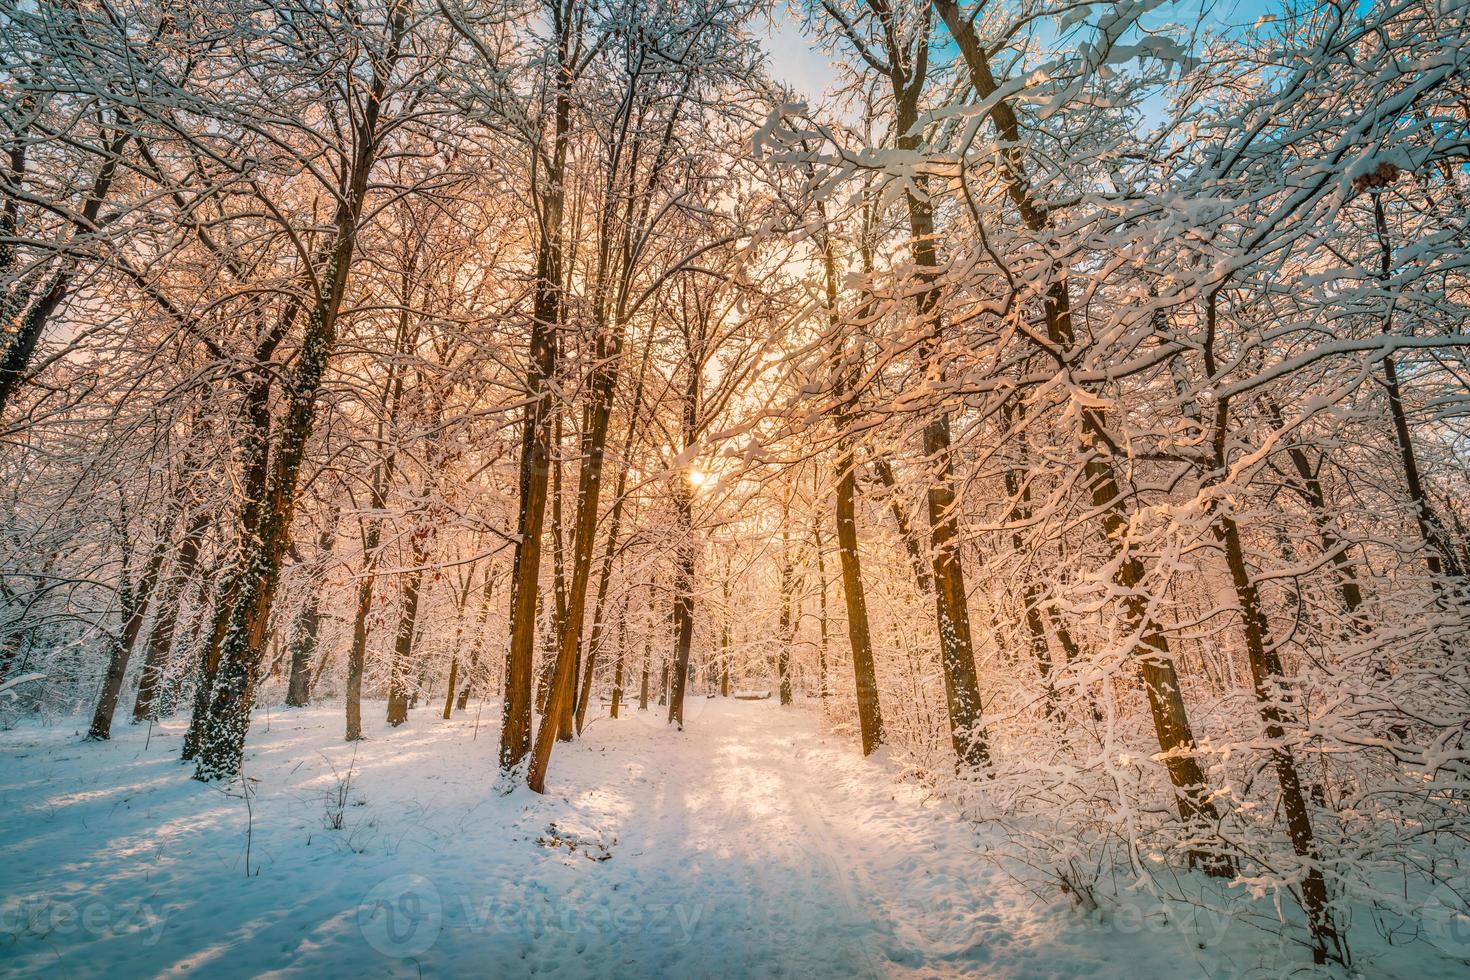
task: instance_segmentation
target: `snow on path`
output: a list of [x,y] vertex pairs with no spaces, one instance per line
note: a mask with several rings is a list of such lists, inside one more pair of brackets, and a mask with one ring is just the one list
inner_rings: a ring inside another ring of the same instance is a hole
[[[443,723],[422,708],[397,732],[379,726],[357,747],[341,743],[340,708],[258,713],[245,770],[257,783],[249,809],[239,794],[194,782],[176,761],[181,723],[148,731],[119,724],[120,736],[104,746],[81,742],[71,727],[21,728],[0,737],[0,972],[54,976],[255,975],[834,977],[1242,975],[1243,964],[1204,966],[1190,938],[1096,928],[1063,904],[1044,905],[984,856],[977,831],[878,760],[862,760],[848,742],[822,733],[813,713],[776,704],[692,700],[685,732],[664,727],[656,711],[594,720],[580,742],[556,747],[547,795],[493,792],[497,711],[486,704],[476,738],[474,711]],[[340,829],[327,829],[340,774],[353,773]]]

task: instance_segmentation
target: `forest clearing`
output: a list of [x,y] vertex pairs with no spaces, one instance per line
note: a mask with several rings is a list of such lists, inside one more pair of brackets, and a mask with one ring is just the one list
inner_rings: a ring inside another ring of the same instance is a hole
[[0,971],[29,975],[483,974],[497,976],[1457,976],[1470,963],[1470,0],[20,0],[0,4]]

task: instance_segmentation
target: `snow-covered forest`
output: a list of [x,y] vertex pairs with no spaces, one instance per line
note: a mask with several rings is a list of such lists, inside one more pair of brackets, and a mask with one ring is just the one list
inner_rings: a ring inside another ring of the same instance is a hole
[[1470,951],[1470,8],[1468,0],[783,0],[5,0],[0,23],[0,855],[0,972],[146,976],[167,972],[678,976],[1465,975]]

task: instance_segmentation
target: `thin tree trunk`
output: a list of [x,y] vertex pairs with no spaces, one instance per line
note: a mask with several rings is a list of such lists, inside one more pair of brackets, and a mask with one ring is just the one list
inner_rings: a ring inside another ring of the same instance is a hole
[[828,638],[827,581],[823,542],[818,521],[814,520],[813,525],[814,548],[816,552],[819,592],[818,622],[819,632],[819,696],[824,704],[829,697],[828,672]]
[[673,612],[675,649],[672,678],[666,678],[665,687],[668,692],[668,721],[682,730],[684,700],[688,675],[694,620],[695,551],[693,542],[692,489],[689,485],[687,475],[682,475],[676,483],[675,497],[679,521],[680,541],[675,565],[674,586],[675,594]]
[[1306,800],[1292,752],[1287,744],[1282,714],[1276,692],[1286,685],[1278,653],[1267,645],[1268,626],[1257,589],[1248,572],[1238,529],[1233,518],[1221,515],[1215,528],[1225,547],[1227,562],[1241,610],[1253,686],[1282,795],[1282,804],[1293,849],[1306,866],[1301,888],[1313,942],[1314,962],[1325,964],[1329,948],[1338,949],[1339,937],[1331,915],[1325,883]]
[[571,121],[572,66],[570,62],[571,24],[562,18],[557,22],[557,72],[552,147],[545,176],[545,190],[538,193],[540,217],[527,384],[528,401],[524,412],[519,480],[520,500],[511,587],[510,642],[506,660],[500,762],[503,773],[516,769],[531,749],[532,683],[542,539],[551,465],[551,381],[556,369],[557,335],[561,318],[562,249],[563,176]]
[[134,722],[157,717],[155,713],[164,669],[173,644],[181,602],[197,567],[201,542],[209,524],[209,515],[202,509],[197,511],[180,545],[173,572],[163,592],[146,647],[146,655],[132,714]]
[[[862,752],[867,757],[883,743],[884,733],[856,526],[856,463],[844,430],[848,415],[845,405],[837,417],[838,437],[843,447],[835,462],[837,478],[835,512],[837,541],[855,683]],[[838,310],[838,285],[835,259],[822,212],[824,235],[822,243],[829,328],[836,330],[841,326]],[[840,404],[849,395],[851,374],[857,366],[845,363],[844,338],[834,337],[834,397]],[[821,572],[823,595],[823,638],[825,647],[825,568]],[[901,526],[905,523],[895,495],[893,505]],[[823,697],[827,695],[824,648],[822,687]],[[904,531],[905,547],[917,548],[916,542]],[[923,587],[922,560],[916,560],[919,582]],[[871,263],[871,254],[864,244],[864,267]],[[885,461],[881,470],[891,482],[892,474]],[[823,558],[818,541],[819,561]]]
[[[59,306],[69,289],[72,272],[68,266],[56,273],[23,314],[17,327],[10,335],[0,359],[0,417],[4,413],[20,384],[25,380],[41,336],[50,318]],[[100,211],[113,185],[121,155],[134,134],[119,117],[118,126],[106,143],[101,164],[80,210],[71,225],[73,234],[95,232]],[[11,172],[17,188],[24,174],[24,148],[18,145],[10,150]],[[16,198],[12,196],[7,202],[3,220],[8,228],[15,229],[17,221]],[[14,253],[6,256],[7,272]]]
[[649,674],[651,662],[651,640],[645,633],[644,654],[640,680],[639,703],[639,711],[648,711],[649,689]]
[[625,593],[619,614],[618,641],[618,649],[614,667],[614,677],[610,713],[611,719],[617,719],[623,695],[622,691],[627,634],[626,622],[628,598]]
[[[1043,591],[1033,577],[1028,575],[1022,585],[1023,617],[1027,630],[1033,658],[1045,690],[1045,713],[1050,718],[1056,716],[1059,700],[1053,678],[1053,661],[1042,614]],[[1013,502],[1007,521],[1012,525],[1011,544],[1016,554],[1023,554],[1025,549],[1020,527],[1031,519],[1031,499],[1030,488],[1019,470],[1007,467],[1004,478],[1007,493]],[[1007,405],[1002,417],[1008,429],[1021,417],[1021,412]]]
[[784,706],[792,704],[792,689],[790,675],[791,656],[794,639],[792,608],[792,586],[793,570],[790,556],[789,525],[789,512],[783,508],[781,562],[780,571],[780,612],[778,630],[778,640],[777,665],[779,685],[779,703]]
[[[684,702],[694,624],[694,595],[696,560],[693,513],[693,487],[687,469],[674,482],[674,500],[678,517],[677,531],[678,541],[674,580],[674,603],[672,614],[675,642],[672,686],[670,690],[668,720],[682,730]],[[686,451],[696,444],[699,427],[702,371],[694,350],[690,348],[682,411],[682,443]]]
[[[1434,509],[1422,484],[1421,474],[1404,407],[1395,358],[1390,354],[1382,359],[1382,372],[1396,444],[1399,451],[1404,481],[1421,535],[1426,545],[1425,560],[1442,602],[1443,584],[1439,579],[1446,573],[1457,578],[1463,575],[1463,570],[1442,521]],[[1381,192],[1372,194],[1376,231],[1380,246],[1380,279],[1385,289],[1389,288],[1393,257]],[[1391,333],[1391,318],[1386,314],[1382,332]]]
[[471,655],[464,683],[461,687],[456,704],[457,710],[465,710],[475,682],[480,655],[484,645],[484,636],[495,580],[491,569],[487,567],[484,586]]
[[159,538],[153,548],[140,578],[135,587],[124,581],[121,596],[123,620],[120,635],[112,641],[108,667],[87,738],[94,740],[107,740],[129,660],[148,612],[167,549],[168,520],[159,527]]
[[389,695],[386,720],[390,727],[396,727],[407,721],[409,706],[409,695],[406,680],[411,667],[424,564],[428,557],[416,542],[412,554],[414,567],[407,577],[403,587],[399,624],[395,640],[394,658],[390,670]]
[[[1148,599],[1137,591],[1145,577],[1141,560],[1126,552],[1128,525],[1125,500],[1110,462],[1102,453],[1110,446],[1099,411],[1086,408],[1082,413],[1083,449],[1088,454],[1084,472],[1092,489],[1093,504],[1103,515],[1103,532],[1118,558],[1114,581],[1124,591],[1124,621],[1129,634],[1140,637],[1133,652],[1145,688],[1158,739],[1175,791],[1181,819],[1214,824],[1219,815],[1208,797],[1203,771],[1193,753],[1196,745],[1189,722],[1178,677],[1166,637],[1148,614]],[[988,114],[1004,147],[998,157],[1007,193],[1028,229],[1039,233],[1049,230],[1051,216],[1037,202],[1024,170],[1023,146],[1017,118],[1008,98],[993,98],[999,88],[990,69],[989,58],[971,20],[963,15],[955,0],[931,0],[949,30],[968,69],[972,87],[980,98],[991,101]],[[1069,282],[1064,274],[1055,274],[1047,288],[1043,309],[1049,342],[1065,352],[1074,346]],[[1199,854],[1211,874],[1228,876],[1233,872],[1230,863]]]
[[[611,411],[619,374],[618,365],[623,342],[624,326],[617,320],[609,337],[600,330],[595,350],[596,362],[590,387],[593,401],[584,430],[573,551],[573,569],[560,655],[553,679],[553,698],[559,687],[575,683],[577,675],[562,672],[575,664],[574,652],[580,647],[596,529],[606,443],[610,427]],[[638,419],[643,393],[643,377],[640,371],[622,451],[622,459],[609,516],[606,542],[600,565],[593,620],[580,695],[575,706],[575,731],[580,734],[585,720],[602,633],[602,619],[625,501],[629,454],[638,428]],[[549,740],[543,748],[539,731],[531,768],[531,788],[541,792],[551,751]],[[645,357],[642,367],[645,372],[649,360]]]
[[725,574],[722,581],[723,610],[720,639],[720,694],[727,699],[730,695],[730,678],[729,669],[731,654],[731,603],[730,564],[727,557],[725,568]]
[[[313,672],[312,668],[317,648],[321,618],[321,583],[313,582],[293,626],[290,647],[291,656],[286,705],[294,707],[305,707],[309,705]],[[316,567],[325,572],[325,563],[333,551],[336,535],[336,511],[334,507],[318,539],[318,555]]]

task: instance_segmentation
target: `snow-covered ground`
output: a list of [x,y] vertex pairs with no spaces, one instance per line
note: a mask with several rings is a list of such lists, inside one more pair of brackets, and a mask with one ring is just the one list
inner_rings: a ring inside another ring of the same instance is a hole
[[[196,783],[176,760],[182,724],[121,729],[111,744],[83,743],[72,726],[26,727],[0,734],[0,971],[70,977],[201,973],[205,975],[793,977],[842,976],[1275,976],[1303,963],[1300,952],[1249,926],[1128,914],[1084,915],[1054,895],[1035,893],[1003,868],[1005,848],[878,759],[862,761],[851,745],[822,733],[814,714],[774,702],[691,701],[685,732],[670,731],[653,711],[593,721],[582,741],[557,747],[547,796],[495,793],[496,706],[470,711],[444,723],[423,708],[399,731],[383,728],[381,705],[366,706],[371,738],[356,746],[342,743],[340,708],[257,712],[246,763],[254,794]],[[1417,950],[1371,960],[1370,975],[1461,976],[1465,965]]]

